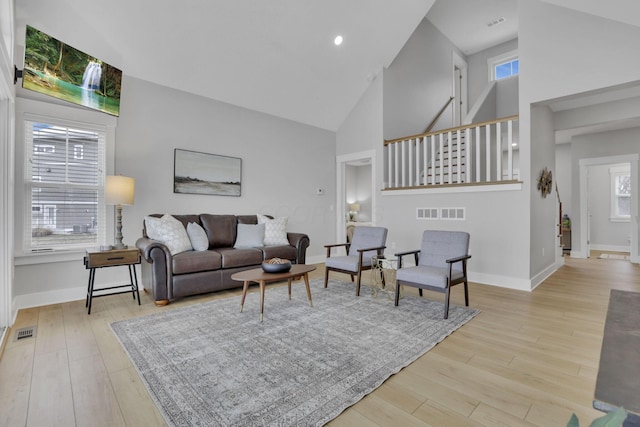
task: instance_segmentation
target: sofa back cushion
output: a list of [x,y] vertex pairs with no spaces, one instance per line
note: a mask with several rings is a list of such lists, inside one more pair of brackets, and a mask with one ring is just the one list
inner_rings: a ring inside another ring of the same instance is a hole
[[229,247],[233,247],[236,239],[236,232],[237,220],[235,215],[223,215],[201,214],[200,217],[200,221],[207,234],[209,241],[209,248]]

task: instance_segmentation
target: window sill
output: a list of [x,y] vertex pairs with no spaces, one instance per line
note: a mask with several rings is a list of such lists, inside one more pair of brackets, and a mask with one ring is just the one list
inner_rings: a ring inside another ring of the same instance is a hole
[[14,265],[16,266],[40,264],[50,263],[67,262],[74,261],[72,262],[82,261],[82,260],[87,250],[81,249],[73,249],[75,250],[59,251],[36,252],[32,253],[24,254],[14,256]]
[[630,222],[630,218],[617,218],[613,217],[615,218],[609,218],[610,223],[611,222],[618,223],[628,223]]

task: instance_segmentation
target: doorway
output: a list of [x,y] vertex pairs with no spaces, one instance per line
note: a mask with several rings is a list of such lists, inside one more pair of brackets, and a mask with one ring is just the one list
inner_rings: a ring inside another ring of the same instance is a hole
[[[376,188],[375,184],[376,174],[376,159],[375,150],[367,151],[338,156],[337,163],[336,220],[336,242],[345,242],[347,221],[355,219],[368,225],[375,225],[376,211]],[[353,209],[356,205],[358,209],[357,213]]]
[[453,120],[452,127],[457,127],[462,125],[462,121],[466,117],[467,111],[467,63],[462,57],[455,52],[453,52],[453,79],[452,96],[454,97],[454,101],[452,102],[453,114],[452,113]]
[[[590,201],[595,195],[589,184],[589,175],[597,171],[596,166],[609,166],[617,164],[628,164],[629,166],[631,183],[638,183],[638,168],[639,154],[626,155],[585,159],[579,160],[579,176],[580,182],[579,193],[580,219],[579,230],[580,234],[578,250],[570,252],[573,257],[588,258],[591,250],[593,225],[595,212],[592,213],[593,205]],[[634,263],[639,263],[638,250],[638,196],[639,192],[637,186],[631,186],[630,197],[629,203],[630,207],[629,236],[630,251],[629,260]],[[606,203],[607,208],[610,203]],[[606,196],[609,197],[609,191]]]

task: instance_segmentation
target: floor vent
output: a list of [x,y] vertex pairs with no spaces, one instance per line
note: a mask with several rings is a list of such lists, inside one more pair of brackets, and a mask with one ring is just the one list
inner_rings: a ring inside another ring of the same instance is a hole
[[27,327],[16,330],[15,336],[14,337],[14,341],[18,341],[24,339],[31,338],[35,336],[36,327],[34,326],[29,326],[31,327]]

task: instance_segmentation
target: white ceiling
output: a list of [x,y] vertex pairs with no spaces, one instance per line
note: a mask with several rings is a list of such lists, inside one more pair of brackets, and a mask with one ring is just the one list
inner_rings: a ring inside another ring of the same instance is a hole
[[[438,0],[427,14],[427,19],[466,55],[472,54],[513,39],[518,36],[518,21],[517,0]],[[500,18],[504,18],[502,22],[496,25],[488,26]]]
[[[517,0],[241,0],[191,0],[180,2],[173,0],[56,0],[21,0],[15,2],[18,45],[24,42],[24,25],[29,24],[77,48],[102,59],[119,68],[127,75],[265,113],[330,130],[336,130],[383,67],[388,67],[426,14],[431,22],[465,53],[473,53],[517,37],[518,23]],[[588,0],[545,0],[552,4],[569,7],[640,26],[640,2],[634,0]],[[344,35],[344,44],[338,47],[332,44],[337,34]],[[504,23],[489,28],[486,24],[500,17],[505,17]]]

